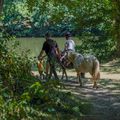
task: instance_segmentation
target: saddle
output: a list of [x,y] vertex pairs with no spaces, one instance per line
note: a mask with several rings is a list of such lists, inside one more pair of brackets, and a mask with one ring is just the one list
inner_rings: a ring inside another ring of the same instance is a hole
[[65,53],[60,54],[62,55],[61,58],[63,59],[60,59],[61,63],[66,67],[64,68],[73,69],[73,63],[71,61],[70,63],[67,57],[66,58],[67,54]]
[[73,68],[73,63],[71,62],[66,64],[65,63],[65,67],[69,69],[73,69],[74,67]]

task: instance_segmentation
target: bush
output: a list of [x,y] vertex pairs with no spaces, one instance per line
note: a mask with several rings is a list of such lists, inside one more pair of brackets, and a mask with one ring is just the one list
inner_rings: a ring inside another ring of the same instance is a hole
[[80,116],[84,115],[90,112],[91,105],[89,102],[81,100],[78,98],[74,96],[69,92],[62,92],[60,88],[60,84],[56,83],[56,81],[52,82],[50,81],[45,83],[37,82],[36,82],[30,86],[27,86],[27,88],[25,92],[18,98],[16,99],[10,98],[6,100],[4,97],[5,91],[0,95],[0,118],[3,120],[14,120],[18,119],[23,120],[34,120],[32,119],[39,120],[43,120],[50,119],[48,120],[59,119],[81,119]]
[[7,36],[8,37],[1,38],[0,41],[0,91],[0,118],[3,120],[34,120],[32,119],[39,120],[43,120],[50,119],[48,120],[59,119],[80,119],[80,116],[89,112],[90,110],[90,105],[87,101],[79,100],[81,99],[75,97],[69,92],[62,92],[62,89],[63,85],[59,83],[60,82],[55,80],[44,82],[38,81],[36,78],[31,76],[31,66],[33,62],[33,59],[28,58],[28,52],[24,51],[23,52],[18,54],[15,49],[20,45],[17,41],[15,41],[13,37]]
[[25,82],[27,83],[28,78],[29,79],[31,72],[31,67],[32,63],[30,58],[28,57],[28,53],[27,51],[23,51],[23,52],[18,54],[16,51],[16,47],[17,48],[19,44],[16,40],[15,41],[13,37],[8,36],[4,38],[0,38],[0,49],[1,47],[0,52],[0,80],[2,83],[3,87],[7,87],[8,89],[11,93],[12,95],[15,92],[19,91],[20,87],[24,87],[22,86],[26,85]]
[[98,58],[100,62],[105,62],[111,59],[112,60],[114,56],[113,56],[115,52],[116,48],[115,45],[115,41],[112,39],[108,37],[104,36],[94,36],[89,35],[85,36],[80,36],[80,38],[81,44],[77,46],[76,45],[76,49],[79,53],[84,54],[90,54],[94,55]]

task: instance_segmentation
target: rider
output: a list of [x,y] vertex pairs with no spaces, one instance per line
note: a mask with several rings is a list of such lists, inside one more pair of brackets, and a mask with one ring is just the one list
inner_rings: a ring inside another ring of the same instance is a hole
[[65,35],[66,40],[65,45],[64,51],[74,51],[75,53],[75,42],[71,39],[71,35],[70,32],[67,32]]
[[[71,33],[69,32],[68,31],[65,35],[66,40],[65,45],[64,51],[64,55],[61,59],[61,62],[63,60],[66,55],[66,53],[71,52],[71,51],[75,52],[75,46],[76,46],[74,41],[73,41],[71,37]],[[85,78],[83,77],[85,77],[85,73],[81,73],[81,77]],[[67,65],[70,64],[69,61]]]
[[55,69],[55,62],[57,59],[58,57],[59,59],[60,54],[58,46],[56,42],[57,41],[54,41],[51,37],[50,33],[48,31],[45,35],[45,39],[47,40],[43,43],[43,45],[42,49],[38,57],[38,59],[41,59],[44,52],[44,50],[47,56],[48,56],[48,60],[50,67],[50,74],[48,78],[50,79],[52,75],[52,72],[54,74],[55,78],[55,79],[59,79]]
[[[75,52],[75,42],[71,39],[71,33],[70,32],[68,32],[65,34],[66,42],[65,43],[64,49],[62,53],[64,54],[62,56],[61,58],[60,61],[64,61],[65,56],[67,55],[68,52],[72,51]],[[65,63],[66,65],[68,65],[68,63],[67,64]],[[66,61],[66,62],[68,62]]]

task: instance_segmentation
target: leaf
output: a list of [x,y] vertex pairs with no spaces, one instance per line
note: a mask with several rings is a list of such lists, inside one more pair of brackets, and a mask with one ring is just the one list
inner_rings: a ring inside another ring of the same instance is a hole
[[80,112],[80,111],[79,107],[76,106],[71,109],[76,112]]
[[48,112],[54,112],[57,111],[53,108],[48,108]]

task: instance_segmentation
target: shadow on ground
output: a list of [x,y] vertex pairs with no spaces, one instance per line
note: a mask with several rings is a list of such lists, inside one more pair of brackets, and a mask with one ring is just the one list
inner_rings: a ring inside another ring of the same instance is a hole
[[97,89],[93,89],[92,86],[93,85],[91,81],[88,79],[83,79],[83,86],[81,89],[78,83],[78,81],[74,80],[77,78],[73,76],[69,76],[69,80],[68,81],[64,80],[63,82],[65,86],[66,89],[71,91],[72,93],[72,94],[76,95],[80,97],[80,99],[85,99],[91,101],[91,102],[93,106],[91,113],[87,116],[85,116],[84,115],[83,120],[120,120],[120,82],[115,80],[109,79],[101,79],[98,84],[99,88]]

